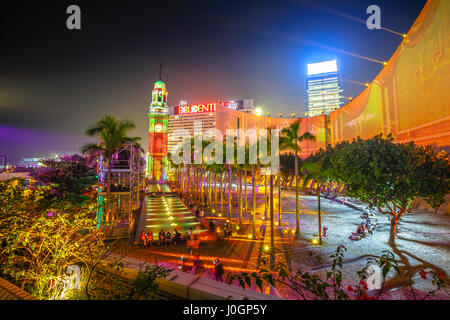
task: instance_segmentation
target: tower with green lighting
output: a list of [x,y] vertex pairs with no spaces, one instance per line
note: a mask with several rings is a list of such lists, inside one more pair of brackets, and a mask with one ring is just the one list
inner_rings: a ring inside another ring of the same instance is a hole
[[151,183],[165,183],[167,178],[167,169],[168,165],[167,154],[168,128],[168,120],[167,93],[165,83],[161,81],[161,75],[159,80],[155,83],[152,93],[152,101],[149,110],[149,136],[148,169],[148,176]]

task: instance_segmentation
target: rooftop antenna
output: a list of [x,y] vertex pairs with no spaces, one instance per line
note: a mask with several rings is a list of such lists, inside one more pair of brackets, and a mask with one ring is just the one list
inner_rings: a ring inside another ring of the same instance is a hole
[[162,78],[162,64],[160,61],[159,75],[159,79],[161,82]]

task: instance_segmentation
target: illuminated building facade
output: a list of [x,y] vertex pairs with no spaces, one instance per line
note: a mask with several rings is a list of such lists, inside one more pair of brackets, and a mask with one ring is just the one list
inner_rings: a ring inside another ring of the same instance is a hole
[[148,176],[151,183],[165,183],[167,178],[167,150],[168,128],[168,122],[167,93],[165,84],[160,80],[155,83],[152,93],[152,101],[149,110],[149,138],[148,161]]
[[192,138],[196,132],[204,135],[204,139],[211,138],[206,136],[207,131],[216,128],[222,130],[218,124],[218,119],[219,111],[227,113],[237,112],[238,114],[249,113],[253,110],[253,99],[243,100],[222,102],[222,101],[206,103],[192,104],[193,105],[185,104],[171,108],[171,111],[168,120],[168,153],[171,153],[174,148],[182,141],[183,137],[179,136],[176,131],[181,129],[187,131]]
[[343,98],[338,69],[336,60],[330,60],[317,63],[307,64],[307,78],[306,85],[307,94],[306,111],[309,116],[314,116],[323,114],[327,114],[339,108],[343,105]]

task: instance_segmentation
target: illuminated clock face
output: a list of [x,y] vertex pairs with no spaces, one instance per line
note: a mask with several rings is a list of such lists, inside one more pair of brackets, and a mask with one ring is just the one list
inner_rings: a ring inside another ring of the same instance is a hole
[[156,123],[155,126],[155,132],[159,133],[163,131],[163,125],[160,123]]

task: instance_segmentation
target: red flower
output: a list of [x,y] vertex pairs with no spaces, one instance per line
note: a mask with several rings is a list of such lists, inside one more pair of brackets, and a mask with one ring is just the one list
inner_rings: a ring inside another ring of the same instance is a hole
[[365,283],[364,279],[363,281],[362,279],[360,282],[360,285],[364,285]]
[[353,291],[353,289],[351,285],[350,284],[347,288],[348,291]]
[[444,276],[442,272],[441,273],[440,272],[438,276],[441,278],[445,277]]
[[368,287],[366,283],[363,284],[363,289],[366,290],[368,290]]
[[423,270],[420,270],[419,273],[420,277],[424,279],[426,279],[426,276],[427,272]]

